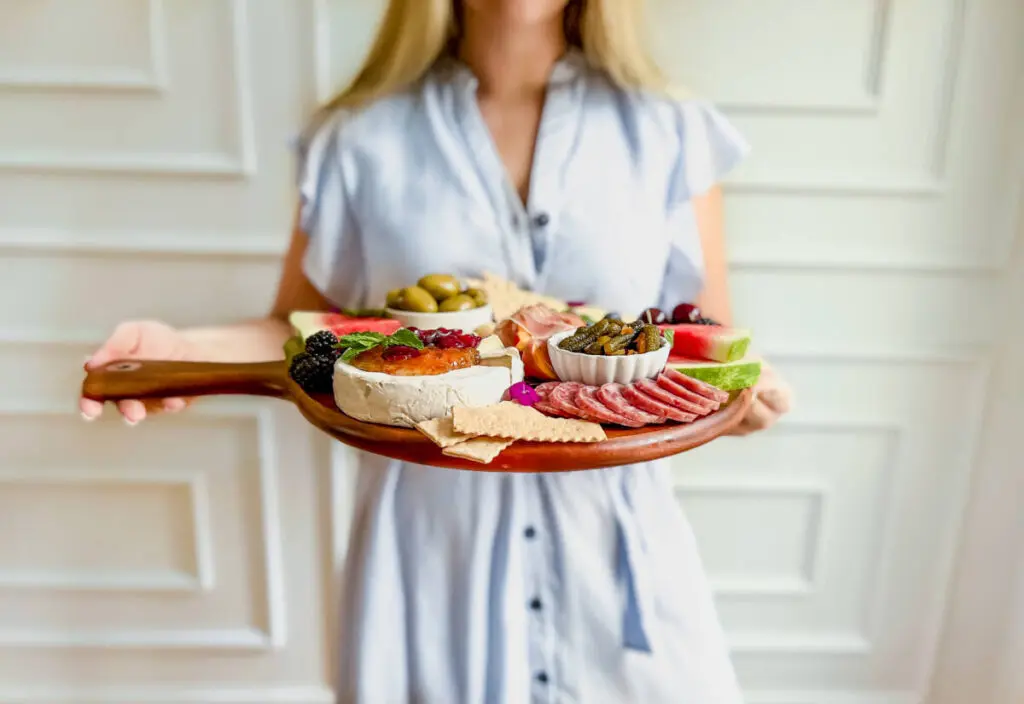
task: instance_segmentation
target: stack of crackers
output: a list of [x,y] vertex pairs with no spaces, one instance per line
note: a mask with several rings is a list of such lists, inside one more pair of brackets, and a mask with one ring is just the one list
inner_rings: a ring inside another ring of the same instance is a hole
[[565,310],[569,304],[556,298],[521,289],[515,283],[488,272],[483,272],[483,279],[470,279],[466,281],[469,286],[484,291],[492,308],[495,320],[499,321],[512,316],[523,307],[536,304],[542,304],[557,311]]
[[507,401],[484,407],[455,407],[451,415],[418,423],[415,427],[441,448],[443,454],[484,464],[490,463],[505,449],[518,440],[541,442],[598,442],[608,439],[600,424],[581,420],[549,417],[532,408],[512,402]]

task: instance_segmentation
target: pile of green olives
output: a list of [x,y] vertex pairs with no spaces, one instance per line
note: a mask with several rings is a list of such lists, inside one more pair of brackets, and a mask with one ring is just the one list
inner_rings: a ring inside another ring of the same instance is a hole
[[489,302],[484,291],[474,288],[463,289],[457,277],[446,274],[428,274],[419,279],[416,285],[390,291],[387,295],[386,304],[388,308],[399,310],[423,313],[438,313],[464,311],[484,306]]

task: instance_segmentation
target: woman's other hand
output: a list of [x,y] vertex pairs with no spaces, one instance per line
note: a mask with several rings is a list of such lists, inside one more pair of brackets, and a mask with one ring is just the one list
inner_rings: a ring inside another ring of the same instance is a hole
[[777,373],[772,366],[763,361],[761,374],[758,383],[754,386],[755,398],[746,415],[740,423],[730,434],[742,436],[771,427],[779,418],[790,410],[792,395],[791,388]]
[[[116,360],[133,359],[143,359],[167,361],[191,361],[195,359],[193,346],[181,331],[157,321],[132,321],[119,324],[112,334],[85,363],[85,370],[89,371]],[[184,409],[188,403],[187,399],[175,397],[170,398],[147,400],[122,400],[117,403],[118,409],[128,424],[134,425],[144,419],[149,412],[176,412]],[[103,403],[91,399],[81,398],[79,404],[83,419],[92,420],[100,416],[103,410]]]

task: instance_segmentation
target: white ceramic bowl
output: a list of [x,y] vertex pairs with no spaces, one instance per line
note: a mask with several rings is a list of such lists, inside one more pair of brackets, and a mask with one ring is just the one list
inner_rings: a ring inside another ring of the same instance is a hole
[[390,308],[386,308],[387,314],[392,318],[399,321],[404,327],[413,327],[425,330],[443,328],[471,333],[477,328],[493,321],[493,313],[490,304],[479,307],[462,311],[427,313],[408,311]]
[[665,368],[671,347],[666,341],[657,351],[642,354],[613,356],[595,355],[567,351],[558,347],[559,342],[575,333],[575,331],[568,331],[551,336],[548,341],[549,354],[555,372],[561,381],[573,381],[596,386],[614,382],[625,384],[644,378],[654,378]]

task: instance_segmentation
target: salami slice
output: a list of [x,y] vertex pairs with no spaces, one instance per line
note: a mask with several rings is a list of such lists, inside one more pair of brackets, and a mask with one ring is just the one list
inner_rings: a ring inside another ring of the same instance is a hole
[[663,374],[672,381],[698,394],[722,403],[727,402],[730,394],[706,383],[688,376],[670,367],[665,367]]
[[571,416],[564,413],[547,402],[542,400],[535,403],[532,407],[536,410],[548,416],[559,418],[578,418],[578,416]]
[[720,407],[720,403],[707,397],[703,396],[683,387],[670,379],[663,373],[655,379],[656,385],[665,391],[673,395],[683,399],[709,412],[716,410]]
[[672,393],[650,379],[641,379],[636,381],[632,385],[647,395],[681,411],[696,416],[703,416],[710,412],[711,408],[706,403],[698,404],[683,397]]
[[575,395],[579,389],[583,387],[583,384],[576,382],[564,382],[559,384],[551,390],[545,402],[549,404],[564,414],[570,417],[574,417],[586,420],[594,420],[587,416],[585,412],[577,406],[574,400]]
[[643,424],[656,424],[665,422],[666,415],[649,413],[628,402],[623,395],[624,385],[616,383],[608,383],[601,386],[596,393],[596,398],[611,410],[634,422],[639,422]]
[[644,425],[643,421],[635,420],[613,411],[602,403],[597,397],[598,388],[590,386],[584,386],[577,390],[574,400],[576,405],[596,422],[608,423],[628,427],[640,427]]
[[547,399],[553,389],[559,386],[563,382],[554,381],[550,381],[539,384],[535,388],[535,389],[542,400]]
[[693,421],[697,415],[686,413],[664,403],[646,394],[635,386],[629,385],[622,388],[622,395],[629,403],[649,413],[655,413],[670,419],[685,423]]

